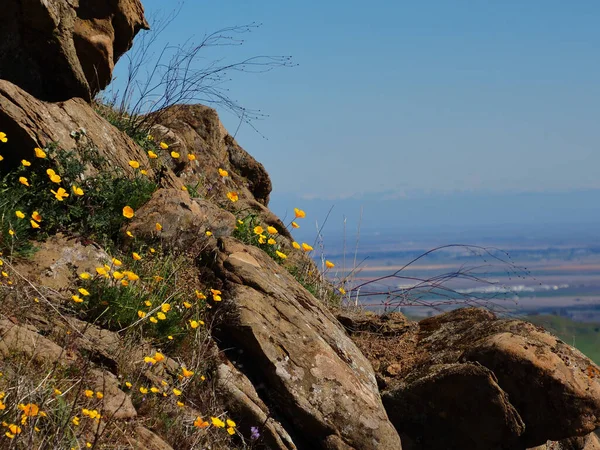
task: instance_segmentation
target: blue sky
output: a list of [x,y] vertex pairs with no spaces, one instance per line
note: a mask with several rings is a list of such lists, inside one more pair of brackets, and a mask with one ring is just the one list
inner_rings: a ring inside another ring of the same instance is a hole
[[[261,110],[270,116],[254,124],[266,139],[245,125],[238,132],[237,141],[268,168],[276,195],[333,200],[385,192],[387,196],[439,195],[477,193],[557,192],[599,189],[600,95],[600,27],[600,3],[596,1],[520,0],[486,1],[459,0],[417,1],[381,0],[365,1],[255,1],[243,0],[211,1],[189,0],[159,42],[179,43],[226,26],[260,22],[264,26],[247,36],[243,47],[223,48],[206,55],[232,61],[255,55],[291,55],[298,67],[278,69],[266,74],[235,74],[229,85],[231,96],[244,106]],[[148,16],[171,10],[164,0],[143,0]],[[233,133],[238,123],[237,118],[221,110],[224,125]]]

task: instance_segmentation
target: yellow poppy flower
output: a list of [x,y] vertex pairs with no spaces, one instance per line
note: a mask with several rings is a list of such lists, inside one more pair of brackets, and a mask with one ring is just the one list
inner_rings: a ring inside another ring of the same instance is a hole
[[0,142],[5,143],[7,142],[7,136],[4,132],[0,132]]
[[24,158],[21,162],[23,166],[27,167],[31,166],[31,162],[30,162],[26,160]]
[[123,216],[129,219],[133,218],[134,217],[134,213],[133,209],[129,206],[125,206],[123,209]]
[[158,312],[157,314],[157,318],[160,320],[164,320],[166,319],[166,315],[162,312]]
[[328,260],[327,261],[326,259],[325,264],[327,268],[331,268],[335,267],[335,264],[332,262]]
[[35,229],[39,229],[40,227],[40,226],[37,222],[32,219],[33,220],[30,220],[31,227]]
[[128,164],[129,164],[129,166],[135,169],[138,169],[140,166],[139,162],[138,162],[134,160],[130,160]]
[[276,251],[276,255],[280,258],[282,259],[286,259],[287,257],[288,256],[283,253],[279,251]]
[[202,418],[198,416],[195,420],[193,424],[195,427],[200,428],[205,428],[209,426],[210,424],[202,419]]
[[276,240],[272,238],[269,238],[267,242],[270,245],[274,245],[276,244]]
[[298,225],[294,220],[293,222],[291,222],[292,227],[296,229],[301,227],[299,226],[301,225]]
[[53,193],[58,201],[62,201],[65,199],[63,198],[69,197],[69,195],[64,188],[60,187],[57,191],[51,190],[51,193]]
[[19,217],[17,218],[21,219],[25,218],[25,214],[19,210],[18,209],[15,213],[16,217]]
[[58,184],[62,181],[60,176],[57,174],[52,174],[54,175],[50,176],[50,180],[54,183]]
[[237,202],[239,199],[239,197],[237,193],[235,192],[229,192],[228,191],[227,196],[232,202]]
[[223,421],[216,417],[211,417],[211,421],[214,426],[217,427],[221,428],[225,427],[225,423]]
[[226,177],[228,176],[228,172],[225,170],[220,168],[219,167],[218,172],[221,177]]
[[275,227],[269,226],[267,228],[267,232],[270,234],[274,235],[278,233],[277,229]]
[[173,151],[171,153],[171,157],[175,159],[178,159],[180,156],[181,155],[177,152]]
[[164,142],[160,142],[160,144],[159,144],[161,148],[165,150],[169,148],[168,144],[167,144]]
[[134,252],[132,254],[133,259],[137,261],[141,260],[142,259],[140,255],[138,253]]
[[190,320],[190,325],[192,329],[195,329],[199,327],[199,325],[198,321],[194,320]]
[[182,391],[176,388],[172,388],[174,389],[172,390],[174,395],[176,396],[180,396],[182,393]]
[[193,161],[196,160],[196,156],[195,155],[190,153],[190,154],[187,155],[189,161]]
[[197,298],[201,300],[203,300],[207,298],[204,294],[197,290],[195,292]]
[[164,360],[165,358],[163,354],[159,352],[156,352],[154,358],[157,362],[160,362]]
[[93,397],[94,393],[94,391],[90,390],[85,390],[84,392],[85,396],[89,398]]
[[309,252],[313,250],[313,247],[305,243],[302,243],[302,248],[305,252]]
[[80,278],[86,280],[91,278],[91,275],[89,273],[85,272],[84,272],[79,275]]
[[263,234],[264,230],[261,226],[256,226],[255,228],[254,226],[253,232],[258,235],[259,235]]
[[182,375],[183,377],[188,378],[194,375],[194,372],[186,369],[185,367],[182,367]]
[[162,231],[163,228],[161,224],[160,223],[156,223],[155,226],[156,231],[158,232]]
[[154,159],[158,158],[158,155],[152,151],[148,151],[148,154],[149,158]]
[[27,178],[25,177],[19,177],[19,182],[24,185],[28,187],[30,186]]
[[122,265],[122,261],[119,260],[115,258],[112,258],[112,264],[113,264],[118,267]]
[[165,303],[161,305],[161,308],[162,312],[166,313],[171,310],[171,305],[169,303]]
[[296,249],[300,249],[301,247],[299,243],[298,245],[298,243],[294,241],[293,243],[292,241],[292,246]]
[[209,237],[212,236],[213,233],[212,232],[207,230],[205,233],[205,235]]
[[73,193],[78,196],[83,196],[84,194],[84,193],[83,189],[74,185],[73,184],[72,189]]
[[148,393],[148,389],[144,387],[140,387],[139,390],[142,394],[146,394]]
[[151,321],[149,322],[156,323],[154,324],[158,323],[158,320],[156,318],[152,316],[149,320]]
[[84,296],[89,296],[90,294],[88,290],[87,292],[87,290],[83,288],[79,288],[78,291],[78,292]]
[[297,218],[304,218],[306,215],[304,211],[300,209],[296,208],[294,208],[295,216]]
[[140,319],[144,318],[146,315],[146,313],[144,311],[138,310],[137,314]]
[[38,158],[46,158],[47,155],[46,154],[41,148],[36,147],[35,149],[34,147],[35,156]]

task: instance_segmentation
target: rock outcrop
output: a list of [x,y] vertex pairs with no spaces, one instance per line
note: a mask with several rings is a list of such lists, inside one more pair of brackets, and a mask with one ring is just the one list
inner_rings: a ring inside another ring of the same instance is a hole
[[77,97],[89,101],[111,81],[112,71],[116,62],[131,46],[135,35],[142,29],[149,29],[141,3],[137,0],[113,0],[100,2],[93,0],[6,0],[3,4],[2,25],[0,29],[0,79],[11,81],[39,99],[54,101],[62,101]]
[[[406,448],[425,449],[447,448],[500,449],[519,449],[588,434],[600,425],[600,385],[596,377],[598,367],[582,354],[536,326],[519,320],[498,319],[492,312],[467,307],[412,324],[399,319],[392,334],[354,335],[360,348],[374,360],[381,359],[378,352],[393,339],[401,353],[396,353],[397,370],[389,371],[393,361],[376,364],[383,389],[383,401],[391,420],[400,432]],[[385,327],[390,330],[389,317],[385,319],[372,318],[370,328]],[[425,433],[426,429],[446,430],[443,442]],[[366,325],[353,320],[348,328],[351,333],[358,326],[365,330]],[[462,429],[469,422],[471,430]],[[467,444],[465,438],[473,441]]]
[[227,354],[255,385],[267,383],[269,387],[258,391],[274,417],[282,423],[298,448],[367,449],[401,449],[400,439],[388,420],[380,399],[374,375],[370,364],[347,336],[331,314],[284,269],[259,249],[246,246],[231,239],[222,239],[212,268],[228,294],[225,304],[219,306],[214,334],[221,347],[236,349]]

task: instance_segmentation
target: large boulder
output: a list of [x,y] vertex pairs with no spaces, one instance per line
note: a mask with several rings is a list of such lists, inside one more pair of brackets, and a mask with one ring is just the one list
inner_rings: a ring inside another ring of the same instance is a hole
[[214,336],[227,355],[252,382],[274,418],[281,423],[299,448],[330,449],[402,449],[399,436],[389,421],[381,402],[373,371],[367,359],[363,356],[331,314],[284,269],[258,248],[246,246],[231,238],[224,238],[219,241],[220,250],[212,257],[202,258],[214,272],[222,286],[223,302],[215,312]]
[[[357,344],[373,362],[381,385],[384,389],[383,400],[391,420],[399,431],[407,448],[424,449],[469,448],[520,449],[588,434],[600,425],[600,385],[596,379],[600,369],[584,355],[538,327],[520,320],[500,319],[487,310],[465,308],[423,320],[417,324],[388,317],[368,319],[374,324],[353,320],[347,328]],[[466,438],[459,425],[464,417],[477,424],[470,433],[482,444],[464,444]],[[445,430],[446,442],[436,442],[422,430]],[[476,431],[493,428],[496,432],[480,436]],[[443,394],[435,385],[448,385]],[[467,404],[473,408],[471,415],[464,409]],[[377,330],[378,326],[388,334],[364,330]],[[357,334],[356,327],[363,330]],[[483,392],[493,393],[479,396]]]
[[0,29],[0,79],[10,80],[38,98],[51,101],[60,101],[79,96],[88,101],[111,81],[112,71],[116,62],[132,45],[134,36],[142,29],[149,28],[144,16],[143,8],[139,0],[5,0],[2,6],[2,25]]

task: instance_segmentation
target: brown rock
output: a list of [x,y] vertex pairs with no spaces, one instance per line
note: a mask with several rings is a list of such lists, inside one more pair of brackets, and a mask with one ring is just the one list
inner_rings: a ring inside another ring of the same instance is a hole
[[62,101],[75,97],[80,97],[88,101],[110,82],[114,65],[123,53],[131,47],[134,37],[140,29],[148,29],[141,3],[137,0],[113,0],[100,2],[93,0],[8,0],[3,3],[3,23],[0,29],[0,79],[10,80],[38,98],[53,101]]
[[528,450],[600,450],[600,440],[595,433],[590,433],[589,435],[581,437],[574,437],[559,441],[549,441],[545,444]]
[[428,366],[414,372],[408,377],[385,392],[383,401],[391,421],[400,432],[405,448],[411,449],[478,450],[520,449],[518,440],[525,427],[518,413],[510,403],[508,396],[499,386],[492,372],[477,364],[441,364]]
[[251,427],[256,425],[260,434],[261,444],[270,449],[293,450],[297,448],[289,435],[280,423],[273,418],[269,409],[259,396],[249,379],[231,364],[221,363],[217,369],[217,394],[224,400],[226,409],[235,417],[238,422],[237,430],[243,433],[247,439],[251,436]]
[[132,443],[133,449],[138,450],[173,450],[173,448],[161,438],[157,435],[148,429],[141,426],[135,427],[136,440]]
[[[127,174],[133,174],[133,170],[129,165],[129,161],[133,159],[137,160],[146,167],[150,166],[147,154],[131,139],[97,114],[92,107],[79,98],[60,103],[49,103],[38,100],[10,82],[0,79],[0,128],[8,135],[8,141],[2,145],[3,169],[16,168],[22,159],[34,160],[34,148],[47,146],[54,143],[64,150],[71,150],[76,153],[86,148],[97,148],[99,158],[105,160],[104,164],[97,164],[101,169],[118,168]],[[169,184],[178,188],[182,187],[172,174],[166,174]],[[72,133],[85,128],[85,135],[79,134],[74,137]],[[149,175],[153,176],[153,170],[148,170]],[[91,166],[90,171],[96,170]]]
[[112,374],[104,370],[96,369],[91,369],[86,377],[86,384],[93,390],[102,392],[104,396],[102,400],[102,413],[104,421],[115,419],[128,419],[135,418],[137,414],[130,397],[119,388],[119,383],[116,377]]
[[[402,348],[402,353],[397,355],[397,362],[404,366],[395,377],[387,379],[387,391],[392,394],[400,382],[400,390],[414,374],[427,373],[430,367],[441,365],[470,364],[475,363],[480,364],[492,372],[500,389],[506,393],[511,404],[525,424],[525,430],[520,438],[521,448],[543,444],[549,440],[557,441],[575,436],[585,435],[600,425],[600,385],[596,377],[600,370],[596,365],[577,350],[565,344],[536,326],[519,320],[499,319],[489,311],[472,308],[465,308],[420,321],[417,327],[398,337],[397,348]],[[363,342],[355,336],[361,348],[371,349],[375,345]],[[395,423],[401,433],[410,433],[403,423]],[[382,336],[380,346],[389,345],[391,338]],[[437,406],[438,397],[433,395],[426,399]],[[487,406],[478,411],[483,415],[487,415]],[[457,409],[456,415],[463,414]],[[378,339],[371,337],[371,342]]]
[[[194,164],[178,164],[166,155],[163,163],[172,165],[172,169],[183,179],[185,184],[196,185],[201,196],[209,200],[227,201],[226,192],[235,190],[241,199],[255,200],[263,205],[267,206],[271,189],[271,181],[264,167],[243,149],[226,130],[214,109],[201,105],[176,105],[162,111],[154,119],[160,124],[153,129],[154,136],[164,140],[185,159],[188,153],[194,153],[197,158]],[[229,177],[222,178],[218,172],[219,167],[228,171]]]
[[259,249],[246,246],[232,239],[221,239],[220,248],[212,267],[223,283],[224,303],[219,309],[214,333],[223,349],[234,348],[242,353],[228,356],[236,356],[243,372],[250,378],[268,383],[269,387],[261,398],[277,413],[296,445],[311,448],[330,448],[337,441],[349,448],[362,449],[401,449],[400,439],[388,420],[382,405],[371,366],[345,333],[334,317],[285,270]]
[[[214,241],[214,237],[229,236],[235,228],[236,220],[232,214],[207,201],[200,199],[192,199],[187,192],[174,189],[160,189],[154,193],[151,199],[139,209],[127,229],[137,237],[147,240],[160,239],[163,245],[171,249],[190,249],[204,246],[203,242],[208,241],[205,231],[211,231],[213,235],[210,240]],[[159,222],[162,226],[162,231],[158,232],[155,224]]]

